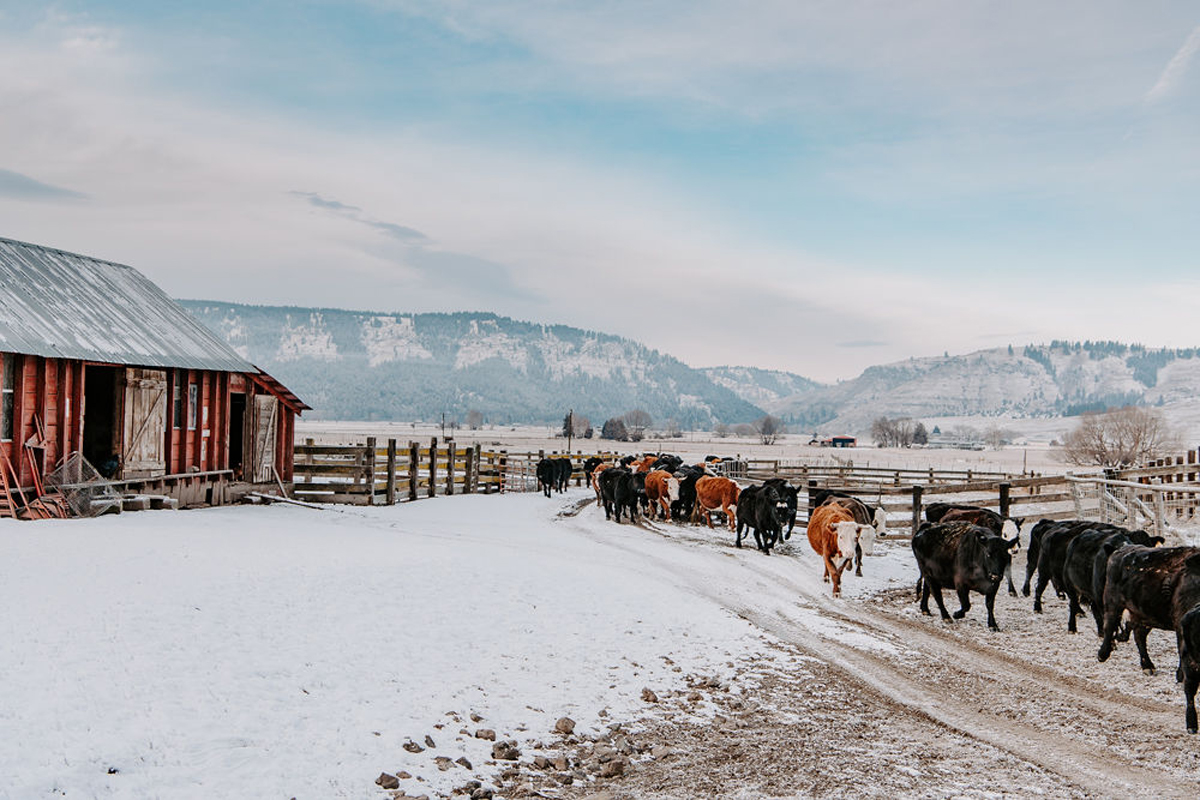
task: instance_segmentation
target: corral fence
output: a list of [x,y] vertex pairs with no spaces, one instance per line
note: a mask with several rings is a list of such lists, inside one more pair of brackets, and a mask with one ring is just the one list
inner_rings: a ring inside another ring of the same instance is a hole
[[[991,508],[1005,516],[1027,519],[1089,519],[1145,529],[1168,537],[1187,538],[1180,530],[1190,525],[1200,526],[1200,451],[1195,450],[1133,469],[1057,475],[1018,474],[972,469],[861,467],[850,463],[806,464],[797,460],[729,459],[715,466],[715,470],[746,485],[781,476],[800,489],[802,509],[807,503],[809,513],[818,491],[833,490],[852,494],[885,510],[889,530],[902,537],[920,526],[925,507],[934,502],[968,504]],[[317,445],[310,439],[295,447],[295,498],[312,502],[384,505],[442,495],[537,491],[536,465],[542,458],[568,458],[572,463],[571,481],[578,487],[586,481],[582,465],[591,456],[610,461],[623,457],[617,452],[506,451],[433,439],[426,443],[368,438],[364,445]]]
[[572,480],[577,486],[583,483],[583,465],[588,457],[619,458],[617,453],[510,452],[483,448],[480,444],[461,446],[449,439],[440,443],[436,436],[427,443],[380,440],[371,436],[364,444],[342,445],[318,445],[311,439],[295,446],[293,493],[296,499],[310,502],[361,505],[387,505],[431,497],[461,494],[533,491],[537,489],[536,465],[543,457],[570,458],[573,466]]

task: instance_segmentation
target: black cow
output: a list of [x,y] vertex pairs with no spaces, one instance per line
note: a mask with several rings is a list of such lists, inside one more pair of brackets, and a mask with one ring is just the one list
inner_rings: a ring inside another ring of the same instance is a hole
[[737,531],[736,546],[740,548],[743,530],[747,526],[753,530],[757,548],[766,554],[770,555],[770,550],[778,542],[788,518],[788,505],[773,483],[768,482],[758,486],[747,487],[739,494],[736,513]]
[[1197,733],[1197,714],[1195,706],[1195,696],[1200,683],[1200,607],[1194,607],[1181,616],[1177,623],[1176,629],[1180,661],[1179,673],[1177,679],[1181,678],[1184,685],[1186,707],[1185,716],[1187,731],[1193,734]]
[[595,470],[605,460],[595,456],[587,458],[584,463],[583,472],[586,480],[590,481],[591,477]]
[[629,469],[618,467],[608,467],[600,472],[597,481],[600,491],[601,499],[605,509],[606,519],[611,519],[616,505],[616,485],[619,477],[630,474]]
[[1077,521],[1058,522],[1045,530],[1041,539],[1040,553],[1037,564],[1037,580],[1034,593],[1033,609],[1035,613],[1043,613],[1042,596],[1047,585],[1051,583],[1058,597],[1065,597],[1062,575],[1062,568],[1065,561],[1066,551],[1072,540],[1086,529],[1091,523]]
[[1103,599],[1103,590],[1106,583],[1108,557],[1115,551],[1128,544],[1151,546],[1164,543],[1162,537],[1152,537],[1143,531],[1132,531],[1105,523],[1097,523],[1083,531],[1069,543],[1066,550],[1062,570],[1063,589],[1069,602],[1068,632],[1073,633],[1077,631],[1075,617],[1083,613],[1085,602],[1092,612],[1098,635],[1102,635]]
[[1042,519],[1037,522],[1030,531],[1027,558],[1027,564],[1025,581],[1022,590],[1023,596],[1030,597],[1031,589],[1031,581],[1036,569],[1040,555],[1042,537],[1048,529],[1057,524],[1054,520]]
[[696,504],[696,482],[706,474],[703,468],[692,466],[684,466],[675,472],[675,477],[680,481],[679,499],[671,504],[671,514],[673,520],[685,520],[690,519]]
[[785,478],[772,478],[765,481],[763,485],[773,486],[787,505],[787,512],[786,527],[782,533],[782,539],[788,540],[795,526],[798,508],[798,488],[790,485]]
[[645,473],[632,473],[627,470],[623,470],[616,480],[614,487],[614,507],[615,521],[621,523],[622,510],[627,511],[631,522],[636,523],[640,505],[643,510],[648,506],[648,499],[645,492]]
[[659,470],[663,470],[673,474],[683,465],[683,459],[674,455],[665,454],[660,456],[652,465],[650,471]]
[[[1155,667],[1146,650],[1146,638],[1151,629],[1177,630],[1177,624],[1186,613],[1200,604],[1200,548],[1190,547],[1155,548],[1128,544],[1111,555],[1107,563],[1107,581],[1104,591],[1103,639],[1097,657],[1100,662],[1105,662],[1113,650],[1116,631],[1124,613],[1128,612],[1131,626],[1140,657],[1142,669],[1153,675]],[[1182,663],[1177,671],[1177,678],[1185,677]]]
[[620,466],[624,467],[628,467],[635,461],[639,458],[635,455],[627,455],[629,456],[622,457],[619,461]]
[[543,458],[538,463],[536,467],[536,474],[539,488],[547,498],[551,497],[551,492],[555,487],[557,470],[554,461],[548,458]]
[[914,536],[911,543],[920,573],[920,608],[923,614],[929,615],[928,596],[933,593],[943,620],[952,618],[945,608],[941,592],[943,587],[953,587],[959,596],[960,608],[952,615],[956,619],[962,619],[970,608],[969,594],[972,590],[985,595],[988,628],[999,630],[994,615],[995,596],[1011,558],[1011,549],[1016,543],[996,535],[986,528],[966,523],[924,524]]
[[738,497],[736,512],[736,532],[735,547],[740,548],[744,529],[748,528],[754,530],[756,523],[756,510],[755,499],[763,487],[759,485],[752,485],[742,489]]
[[573,466],[570,458],[560,458],[554,459],[555,471],[555,490],[560,493],[564,491],[568,488],[570,479],[573,472]]

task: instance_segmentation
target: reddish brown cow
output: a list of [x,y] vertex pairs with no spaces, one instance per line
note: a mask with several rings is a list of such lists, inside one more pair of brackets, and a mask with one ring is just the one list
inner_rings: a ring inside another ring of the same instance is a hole
[[656,470],[651,472],[646,476],[645,485],[646,493],[649,504],[648,516],[652,518],[656,515],[656,509],[661,509],[664,520],[670,521],[670,504],[679,499],[679,481],[670,473],[664,470]]
[[[874,531],[870,526],[857,523],[850,511],[838,504],[827,504],[814,509],[807,528],[808,537],[812,547],[824,561],[824,580],[832,581],[832,597],[839,597],[842,572],[854,559],[860,536],[866,530]],[[869,543],[874,538],[868,535],[863,537],[865,545],[864,550],[869,553]]]
[[636,472],[650,472],[654,463],[658,460],[658,456],[652,455],[647,455],[640,460],[636,461],[631,464],[631,471]]
[[726,514],[731,532],[736,528],[736,507],[741,488],[732,479],[714,476],[703,476],[696,481],[696,495],[697,499],[693,516],[703,514],[707,519],[710,529],[714,527],[711,515],[713,511],[721,510]]

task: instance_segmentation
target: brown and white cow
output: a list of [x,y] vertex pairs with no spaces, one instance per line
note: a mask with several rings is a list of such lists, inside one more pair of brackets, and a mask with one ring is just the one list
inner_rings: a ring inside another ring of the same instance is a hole
[[837,503],[817,507],[810,518],[807,531],[810,544],[824,562],[823,580],[831,580],[833,597],[840,597],[840,584],[842,573],[854,560],[856,547],[860,547],[865,554],[872,555],[875,536],[874,527],[856,522],[852,513]]
[[599,482],[600,474],[610,467],[616,466],[615,462],[609,461],[601,461],[593,470],[589,478],[591,485],[595,492],[597,500],[597,506],[603,505],[602,500],[602,494]]
[[740,493],[740,489],[736,482],[729,478],[706,475],[698,479],[695,486],[696,492],[696,503],[693,513],[693,519],[702,514],[707,520],[710,529],[714,527],[711,514],[719,509],[726,514],[730,530],[734,531],[736,527],[736,506]]
[[646,475],[645,484],[646,493],[649,504],[648,516],[652,518],[656,516],[656,511],[660,509],[664,520],[669,521],[671,517],[670,508],[672,503],[679,500],[680,482],[671,473],[664,470],[655,470]]

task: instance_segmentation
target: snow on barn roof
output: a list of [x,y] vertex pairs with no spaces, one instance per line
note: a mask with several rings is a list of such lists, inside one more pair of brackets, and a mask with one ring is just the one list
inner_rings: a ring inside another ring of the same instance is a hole
[[140,366],[256,373],[260,372],[176,303],[156,285],[132,267],[51,248],[0,238],[0,350],[52,358],[76,359]]

